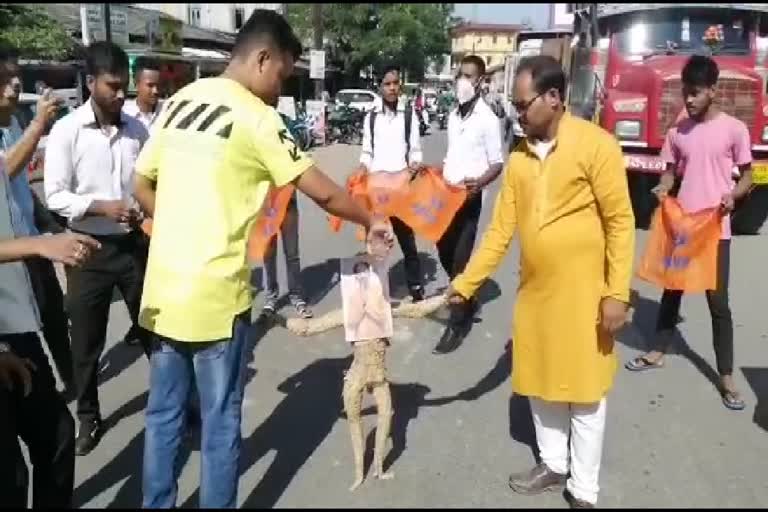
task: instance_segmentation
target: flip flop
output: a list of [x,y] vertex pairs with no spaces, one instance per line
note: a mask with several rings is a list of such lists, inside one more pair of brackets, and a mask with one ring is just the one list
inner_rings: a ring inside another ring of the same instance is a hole
[[737,393],[730,391],[726,391],[722,393],[722,400],[725,407],[731,410],[743,410],[746,406],[744,401],[738,397]]
[[646,356],[641,356],[627,362],[624,367],[628,370],[636,372],[644,371],[654,369],[658,369],[663,368],[664,365],[663,362],[653,362],[647,359]]

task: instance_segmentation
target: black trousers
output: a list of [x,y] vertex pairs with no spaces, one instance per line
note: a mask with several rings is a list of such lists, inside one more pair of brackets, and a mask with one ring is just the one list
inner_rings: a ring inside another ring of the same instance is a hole
[[[462,207],[458,210],[449,226],[437,244],[438,254],[441,264],[451,281],[457,276],[463,272],[471,256],[474,247],[479,219],[482,208],[482,193],[468,198]],[[470,320],[474,313],[475,305],[473,301],[468,304],[449,304],[450,320],[451,324],[461,324]]]
[[53,263],[49,260],[41,258],[25,259],[37,305],[41,316],[43,336],[51,354],[55,366],[62,380],[67,387],[73,386],[73,364],[70,343],[68,319],[64,307],[64,298]]
[[438,255],[443,268],[451,280],[463,272],[471,256],[476,238],[477,228],[482,207],[482,195],[479,193],[467,199],[463,206],[458,210],[449,226],[437,244]]
[[33,333],[0,336],[0,341],[10,344],[15,355],[23,359],[29,359],[36,368],[32,371],[32,392],[24,398],[21,383],[10,391],[0,386],[0,508],[27,508],[27,492],[28,474],[19,444],[19,437],[27,445],[33,470],[33,508],[71,508],[74,479],[75,457],[74,451],[75,429],[73,419],[61,395],[56,391],[54,375],[38,336]]
[[[81,268],[68,268],[66,305],[70,317],[74,378],[77,390],[77,416],[81,423],[97,420],[101,420],[97,385],[99,361],[104,348],[109,314],[114,288],[118,288],[124,299],[133,324],[137,326],[148,247],[145,236],[139,232],[127,235],[111,236],[94,236],[103,246]],[[150,354],[149,337],[145,330],[139,328],[139,337],[146,356]]]
[[[733,371],[734,352],[733,341],[733,324],[729,301],[730,240],[721,240],[718,247],[717,264],[717,282],[716,289],[707,291],[706,296],[711,316],[714,348],[716,356],[717,368],[720,375],[731,375]],[[662,296],[660,310],[657,325],[657,331],[669,331],[675,328],[679,314],[683,291],[671,290],[665,290]],[[656,346],[657,350],[666,351],[667,346]]]
[[399,219],[391,216],[390,220],[395,234],[404,256],[404,266],[407,285],[411,291],[422,288],[422,278],[421,267],[414,232],[409,226]]

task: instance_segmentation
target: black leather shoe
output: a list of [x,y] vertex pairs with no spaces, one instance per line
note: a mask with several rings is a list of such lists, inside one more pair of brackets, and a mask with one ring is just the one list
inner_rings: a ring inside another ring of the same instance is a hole
[[595,505],[583,500],[577,499],[567,490],[564,491],[565,498],[569,505],[569,508],[574,509],[584,508],[591,509],[596,508]]
[[416,303],[424,300],[425,296],[424,291],[425,290],[421,287],[410,288],[410,293],[412,297],[413,301],[413,303]]
[[511,489],[520,494],[527,495],[534,495],[549,491],[558,491],[564,489],[568,475],[553,472],[544,463],[540,463],[528,472],[511,475],[509,479],[509,485]]
[[459,347],[469,331],[469,327],[465,321],[464,323],[457,325],[449,324],[446,328],[441,338],[433,350],[433,354],[447,354],[454,351]]
[[75,454],[78,456],[84,456],[89,454],[99,443],[103,435],[103,426],[100,420],[95,420],[81,425],[75,444]]

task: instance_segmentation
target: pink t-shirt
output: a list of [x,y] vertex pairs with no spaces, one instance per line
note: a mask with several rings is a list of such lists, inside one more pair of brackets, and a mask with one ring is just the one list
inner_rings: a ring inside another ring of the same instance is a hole
[[[718,206],[721,202],[722,196],[732,191],[735,185],[733,178],[734,167],[752,163],[750,134],[745,124],[739,120],[724,113],[719,113],[714,119],[703,122],[697,122],[689,118],[683,119],[668,131],[661,154],[664,161],[675,165],[678,173],[682,176],[681,186],[677,197],[683,210],[690,213]],[[730,216],[724,216],[722,223],[722,239],[731,239]]]

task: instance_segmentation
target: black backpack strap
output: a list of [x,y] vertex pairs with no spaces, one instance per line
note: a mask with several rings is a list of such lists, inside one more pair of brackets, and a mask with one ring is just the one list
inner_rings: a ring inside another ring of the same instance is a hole
[[405,128],[406,156],[405,157],[406,163],[409,164],[410,150],[410,138],[413,113],[413,109],[410,100],[406,105],[404,114]]
[[373,158],[374,150],[375,138],[374,133],[374,128],[375,120],[377,113],[375,109],[370,110],[369,125],[371,147],[371,158]]

